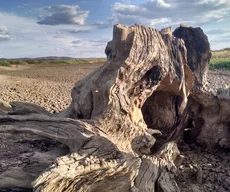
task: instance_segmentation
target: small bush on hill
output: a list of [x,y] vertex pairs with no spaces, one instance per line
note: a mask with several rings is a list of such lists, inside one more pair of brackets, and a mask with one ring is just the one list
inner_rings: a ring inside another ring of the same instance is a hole
[[0,61],[0,66],[9,66],[7,67],[11,66],[9,62],[7,61]]
[[28,64],[28,63],[22,60],[8,60],[8,62],[12,65],[24,65]]

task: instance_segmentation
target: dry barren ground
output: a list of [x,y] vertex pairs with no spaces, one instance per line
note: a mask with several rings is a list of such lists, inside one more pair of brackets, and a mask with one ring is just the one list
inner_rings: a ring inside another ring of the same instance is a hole
[[[0,99],[7,102],[12,101],[25,101],[41,105],[51,112],[58,112],[65,108],[71,101],[70,95],[71,89],[76,82],[84,77],[89,73],[100,66],[102,64],[80,64],[76,65],[33,65],[8,68],[0,68]],[[200,192],[204,191],[211,192],[225,192],[230,191],[230,156],[229,152],[223,151],[217,149],[213,151],[207,151],[199,147],[193,148],[183,145],[180,149],[185,158],[182,165],[174,174],[177,181],[184,189],[182,192]],[[0,172],[4,172],[9,166],[14,167],[23,163],[23,158],[15,159],[15,161],[9,160],[13,163],[9,165],[8,160],[17,154],[19,155],[23,153],[33,152],[37,150],[42,151],[48,151],[54,144],[42,139],[35,138],[33,142],[28,142],[26,139],[26,134],[14,135],[8,134],[0,135],[1,146],[0,144]],[[218,70],[209,72],[207,89],[215,94],[218,94],[220,88],[223,90],[229,90],[230,85],[230,71],[219,71]],[[229,91],[225,92],[229,95]]]
[[67,107],[71,100],[70,96],[71,90],[74,84],[96,68],[102,64],[88,64],[66,65],[56,65],[33,65],[14,67],[0,67],[0,99],[6,102],[15,101],[24,101],[37,104],[45,107],[48,111],[53,112],[59,112]]

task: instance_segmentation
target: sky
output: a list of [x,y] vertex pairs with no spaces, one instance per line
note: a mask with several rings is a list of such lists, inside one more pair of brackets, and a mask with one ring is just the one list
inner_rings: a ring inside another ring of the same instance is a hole
[[105,57],[104,50],[108,41],[112,40],[112,35],[113,25],[118,23],[130,26],[136,24],[144,25],[155,28],[159,30],[166,27],[172,26],[174,29],[182,23],[194,27],[201,27],[208,36],[212,50],[216,50],[228,47],[230,47],[230,0],[0,0],[0,58],[42,57],[43,56],[67,56],[77,58],[100,57]]

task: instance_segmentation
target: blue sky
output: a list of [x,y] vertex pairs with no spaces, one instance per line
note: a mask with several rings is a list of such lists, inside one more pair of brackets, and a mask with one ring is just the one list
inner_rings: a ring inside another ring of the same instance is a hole
[[112,37],[113,24],[120,23],[125,25],[142,24],[158,29],[170,26],[175,28],[182,23],[195,27],[200,26],[208,36],[213,50],[230,47],[230,0],[37,0],[0,0],[0,58],[38,57],[43,56],[59,56],[82,57],[105,57],[104,50],[107,43]]

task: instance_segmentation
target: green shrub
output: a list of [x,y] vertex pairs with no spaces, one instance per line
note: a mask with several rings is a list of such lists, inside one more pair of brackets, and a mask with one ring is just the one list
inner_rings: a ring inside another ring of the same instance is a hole
[[0,66],[9,66],[7,67],[11,66],[9,62],[7,61],[0,61]]
[[218,58],[212,58],[210,62],[209,68],[212,69],[223,69],[230,70],[230,59],[220,58],[216,59]]
[[42,64],[46,62],[43,60],[29,59],[24,61],[29,64]]
[[70,64],[70,61],[68,60],[49,60],[51,61],[47,61],[47,63],[54,64]]
[[47,63],[54,64],[84,64],[89,63],[89,60],[48,60]]
[[28,63],[22,60],[8,60],[8,62],[12,65],[24,65],[28,64]]

